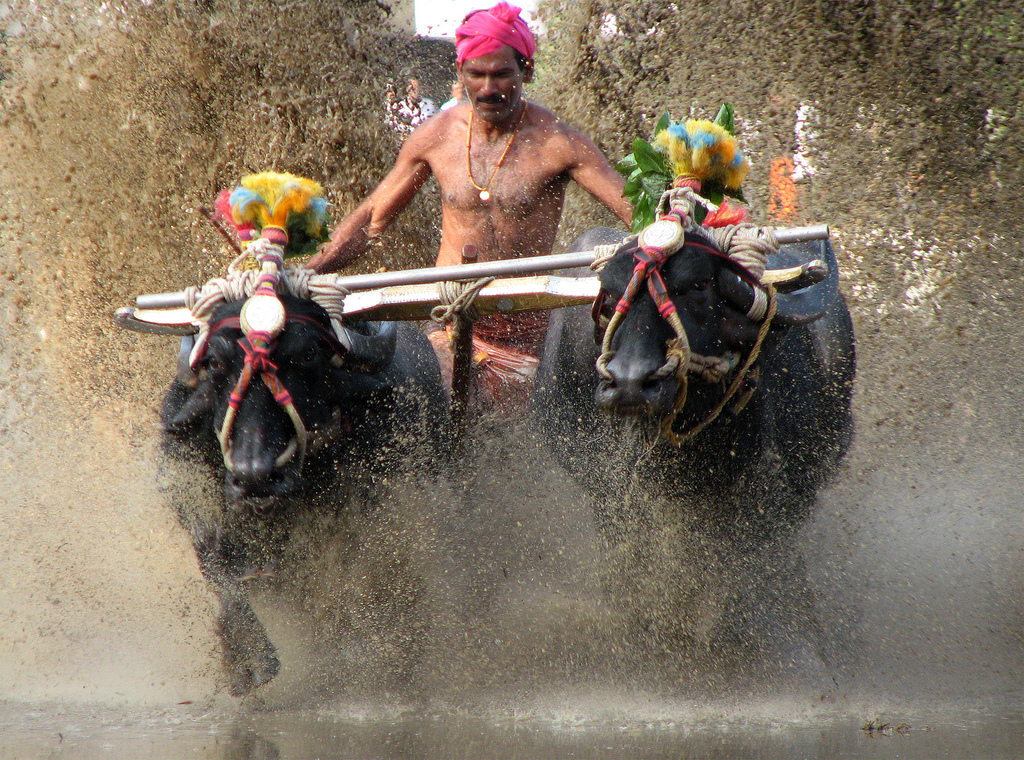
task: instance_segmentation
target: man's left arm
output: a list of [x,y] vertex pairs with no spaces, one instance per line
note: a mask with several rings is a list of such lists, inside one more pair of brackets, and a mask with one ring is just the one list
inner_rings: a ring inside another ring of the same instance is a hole
[[629,227],[631,223],[633,210],[631,204],[622,194],[625,183],[624,179],[610,164],[590,138],[575,130],[569,129],[568,136],[572,146],[573,160],[569,173],[572,179],[617,216]]

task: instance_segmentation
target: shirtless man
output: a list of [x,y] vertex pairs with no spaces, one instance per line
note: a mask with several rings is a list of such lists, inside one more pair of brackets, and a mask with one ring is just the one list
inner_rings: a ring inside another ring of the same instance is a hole
[[[470,13],[456,32],[457,72],[467,100],[427,120],[407,138],[391,171],[371,194],[333,230],[330,240],[307,265],[320,272],[335,271],[359,257],[410,201],[432,173],[439,183],[442,205],[442,237],[436,266],[460,264],[465,245],[475,246],[480,261],[550,254],[563,208],[567,183],[572,179],[629,225],[632,206],[622,196],[624,181],[589,138],[560,121],[552,112],[523,99],[523,87],[533,78],[535,41],[516,7],[503,2],[488,10]],[[510,347],[536,354],[544,331],[535,316],[525,314],[503,319],[477,321],[477,332]],[[430,335],[446,375],[450,378],[450,348],[440,334]]]

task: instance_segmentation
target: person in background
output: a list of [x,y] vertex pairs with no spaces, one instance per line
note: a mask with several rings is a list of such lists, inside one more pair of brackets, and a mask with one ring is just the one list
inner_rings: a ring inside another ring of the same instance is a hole
[[447,110],[457,105],[465,99],[463,85],[457,80],[451,84],[451,98],[443,104],[442,103],[441,110],[443,111]]
[[436,104],[431,99],[420,97],[419,84],[418,79],[412,78],[408,83],[405,98],[395,101],[393,93],[389,93],[389,104],[390,122],[393,128],[404,134],[409,134],[417,127],[437,112]]

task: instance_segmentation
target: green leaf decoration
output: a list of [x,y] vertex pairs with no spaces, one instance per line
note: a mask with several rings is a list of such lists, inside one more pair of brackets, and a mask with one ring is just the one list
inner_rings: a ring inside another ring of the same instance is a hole
[[701,195],[706,198],[712,203],[719,206],[722,203],[724,195],[722,191],[717,189],[702,189]]
[[627,179],[623,192],[623,197],[630,197],[636,195],[642,188],[642,170],[636,169]]
[[656,201],[652,201],[651,196],[642,193],[634,206],[634,212],[631,227],[632,233],[638,233],[654,221]]
[[731,104],[725,102],[721,107],[713,122],[725,129],[731,135],[735,136],[734,110]]
[[666,175],[648,175],[641,179],[643,191],[653,200],[660,200],[661,196],[670,184],[670,178]]
[[[633,141],[632,152],[616,165],[616,170],[626,178],[623,196],[629,199],[634,209],[632,224],[634,231],[641,229],[654,221],[661,195],[674,179],[667,156],[648,142],[639,138]],[[659,130],[669,123],[667,112],[659,121]]]
[[650,143],[638,138],[633,142],[633,154],[639,168],[646,174],[655,174],[659,173],[668,174],[667,157],[655,149]]
[[619,173],[628,178],[637,168],[637,161],[632,153],[622,159],[615,167]]
[[[633,141],[631,153],[625,156],[614,168],[626,179],[623,194],[633,205],[632,232],[638,232],[655,221],[661,196],[667,188],[671,187],[675,179],[674,171],[665,152],[645,140],[638,138]],[[725,189],[720,183],[708,183],[702,189],[701,194],[714,204],[720,205],[725,194],[746,203],[741,191]],[[724,103],[713,121],[731,134],[735,136],[735,119],[732,104]],[[653,131],[654,137],[673,124],[670,115],[666,110],[658,119]],[[700,223],[707,211],[697,206],[696,221]]]
[[671,118],[669,112],[666,110],[659,119],[654,128],[653,135],[657,136],[662,131],[666,129],[671,123]]

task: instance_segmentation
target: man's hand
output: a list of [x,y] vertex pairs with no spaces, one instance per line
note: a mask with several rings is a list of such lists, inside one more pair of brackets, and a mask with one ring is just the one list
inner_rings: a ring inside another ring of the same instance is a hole
[[372,215],[368,202],[364,202],[338,226],[332,232],[329,240],[321,246],[316,254],[305,265],[319,273],[327,273],[337,271],[346,266],[363,254],[370,246],[371,241],[367,231]]

